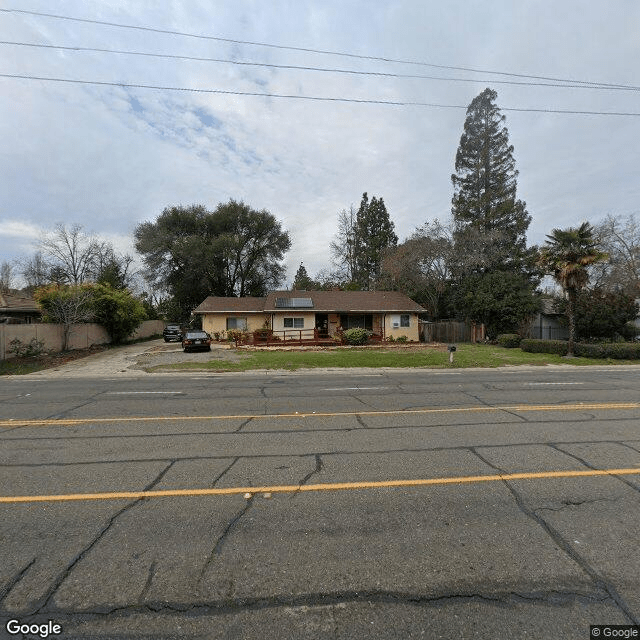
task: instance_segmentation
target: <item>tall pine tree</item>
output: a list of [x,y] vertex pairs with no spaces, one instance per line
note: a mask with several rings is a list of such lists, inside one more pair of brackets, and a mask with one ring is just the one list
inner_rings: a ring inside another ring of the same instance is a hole
[[318,288],[317,283],[309,277],[307,270],[303,263],[301,263],[296,273],[292,286],[292,290],[312,290]]
[[505,120],[496,104],[497,92],[487,88],[474,99],[469,106],[455,161],[455,172],[452,176],[453,189],[452,208],[454,227],[455,259],[452,267],[457,283],[454,305],[456,314],[486,324],[489,335],[516,330],[521,321],[535,312],[537,305],[535,289],[539,281],[539,273],[535,266],[535,248],[526,249],[526,232],[531,220],[524,202],[517,198],[517,172]]
[[487,88],[473,100],[467,110],[467,114],[455,161],[455,172],[452,176],[454,190],[452,209],[456,238],[461,247],[470,240],[477,250],[479,240],[481,246],[486,249],[480,270],[485,271],[501,267],[520,270],[526,253],[526,232],[531,220],[524,202],[517,199],[516,190],[518,173],[513,155],[514,148],[509,143],[508,129],[504,124],[505,118],[495,103],[497,92]]
[[394,231],[394,224],[390,219],[383,198],[373,197],[370,202],[365,191],[356,218],[353,236],[356,245],[354,254],[356,271],[353,278],[363,290],[374,290],[380,275],[382,262],[385,250],[397,246],[398,238]]

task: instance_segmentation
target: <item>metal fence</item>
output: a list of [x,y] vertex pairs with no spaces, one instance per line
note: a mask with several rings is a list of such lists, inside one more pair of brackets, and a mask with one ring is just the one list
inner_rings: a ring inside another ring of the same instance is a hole
[[533,339],[556,340],[568,340],[569,336],[569,332],[567,327],[533,326],[527,330],[527,337]]

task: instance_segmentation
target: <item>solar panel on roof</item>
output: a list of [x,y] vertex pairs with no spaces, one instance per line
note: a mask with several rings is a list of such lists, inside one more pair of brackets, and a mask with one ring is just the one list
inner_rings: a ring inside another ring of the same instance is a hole
[[277,297],[275,301],[275,308],[313,308],[313,302],[311,298],[291,298]]

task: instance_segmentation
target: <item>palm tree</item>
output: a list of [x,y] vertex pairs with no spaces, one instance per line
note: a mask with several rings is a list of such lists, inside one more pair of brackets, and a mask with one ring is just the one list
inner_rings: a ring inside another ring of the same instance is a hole
[[588,284],[589,279],[588,266],[605,259],[609,256],[598,249],[597,242],[593,236],[594,229],[588,222],[584,222],[579,228],[553,229],[552,234],[547,236],[546,246],[541,249],[539,263],[546,273],[550,273],[563,289],[567,296],[567,313],[569,328],[569,336],[567,356],[572,358],[574,349],[575,331],[575,319],[574,315],[575,303],[578,292]]

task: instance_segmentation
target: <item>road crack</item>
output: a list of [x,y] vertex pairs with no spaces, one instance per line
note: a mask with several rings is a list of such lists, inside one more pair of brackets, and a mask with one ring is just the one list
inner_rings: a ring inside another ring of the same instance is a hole
[[[557,444],[553,443],[549,443],[548,446],[553,449],[579,462],[586,467],[593,470],[602,470],[602,469],[591,464],[577,455],[563,449]],[[622,482],[635,491],[640,492],[640,488],[631,481],[618,474],[610,476]]]
[[[106,524],[97,534],[89,544],[78,554],[73,559],[61,573],[54,579],[52,584],[47,593],[40,599],[36,605],[36,609],[31,613],[41,613],[50,609],[51,602],[58,590],[64,582],[71,574],[75,568],[92,550],[104,537],[117,519],[121,515],[142,501],[146,500],[146,498],[140,498],[130,502],[120,509],[110,518]],[[155,479],[144,488],[143,491],[150,491],[159,483],[176,461],[172,460],[158,475]]]
[[240,424],[240,425],[234,432],[234,433],[238,433],[254,419],[255,418],[251,417],[249,418]]
[[17,584],[36,561],[38,557],[34,557],[24,568],[19,571],[11,578],[8,581],[0,590],[0,604],[13,588]]
[[300,488],[307,483],[312,476],[321,472],[323,468],[323,462],[320,454],[316,452],[315,457],[315,468],[304,477],[299,483],[299,487],[293,493],[290,499],[294,499],[300,492]]
[[214,561],[216,557],[222,553],[222,549],[230,533],[238,522],[247,512],[251,508],[255,496],[252,494],[248,499],[247,497],[245,506],[230,520],[222,533],[216,541],[211,552],[199,574],[198,584],[200,584],[204,578],[207,571]]
[[[590,577],[596,587],[606,592],[616,605],[633,624],[640,625],[640,619],[636,617],[622,597],[611,583],[603,576],[561,536],[559,532],[534,510],[527,506],[522,497],[509,481],[501,480],[513,497],[520,511],[529,518],[538,524],[554,543],[561,550],[586,574]],[[485,464],[501,474],[506,474],[506,471],[492,463],[476,451],[474,447],[469,449]]]

